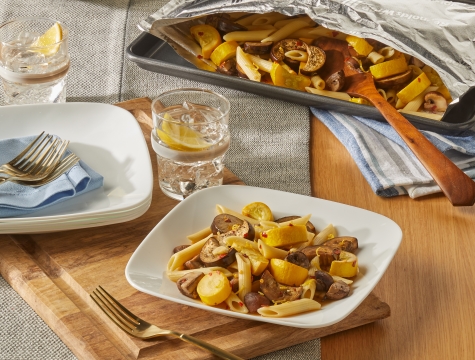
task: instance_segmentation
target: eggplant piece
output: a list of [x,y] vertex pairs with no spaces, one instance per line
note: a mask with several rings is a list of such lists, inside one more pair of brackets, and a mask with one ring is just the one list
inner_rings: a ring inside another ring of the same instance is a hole
[[319,257],[320,267],[325,270],[329,269],[331,265],[331,263],[335,260],[339,260],[339,256],[341,252],[342,251],[338,248],[332,248],[328,246],[320,246],[316,249],[316,253],[321,257]]
[[265,306],[270,306],[271,304],[270,300],[267,297],[256,292],[250,292],[245,295],[244,299],[244,303],[248,309],[250,313],[255,313],[260,307]]
[[286,64],[294,71],[297,73],[299,73],[300,63],[300,61],[291,59],[287,57],[285,57],[283,61]]
[[308,246],[300,250],[301,252],[305,254],[308,260],[311,261],[317,254],[316,252],[317,248],[322,247],[318,245],[311,245],[313,246]]
[[231,76],[237,76],[238,74],[237,67],[236,69],[237,64],[235,58],[231,58],[222,62],[218,67],[217,70],[220,73]]
[[410,69],[406,71],[406,72],[395,75],[381,79],[377,80],[375,80],[375,85],[380,88],[385,89],[408,82],[412,79],[412,69]]
[[200,256],[199,254],[197,255],[191,259],[185,262],[184,267],[189,270],[203,268],[201,267],[205,267],[201,260],[200,261]]
[[213,254],[213,251],[219,247],[224,247],[219,241],[216,237],[210,237],[203,246],[199,255],[201,261],[206,267],[210,267],[217,266],[226,268],[233,263],[236,259],[236,249],[232,248],[228,248],[227,253]]
[[343,70],[339,70],[338,72],[332,74],[325,80],[326,88],[330,90],[331,91],[339,91],[344,87],[345,83],[345,75]]
[[321,68],[324,64],[326,60],[326,53],[320,48],[316,46],[311,45],[307,45],[307,49],[308,59],[305,66],[299,71],[304,75],[311,76]]
[[343,236],[341,237],[336,237],[323,243],[323,246],[328,246],[332,248],[339,248],[340,250],[349,252],[354,253],[354,252],[358,247],[358,242],[357,238],[348,236]]
[[212,233],[215,235],[219,235],[220,240],[230,236],[238,236],[243,237],[247,239],[253,240],[255,233],[254,227],[246,221],[240,219],[232,215],[228,214],[218,214],[213,220],[211,227]]
[[193,299],[198,299],[198,294],[196,289],[199,282],[204,275],[202,272],[198,271],[196,272],[191,272],[185,275],[177,281],[177,287],[182,294]]
[[286,51],[295,50],[307,51],[307,44],[301,40],[297,39],[285,39],[276,43],[271,49],[270,56],[273,61],[280,62],[284,60]]
[[231,20],[223,17],[220,17],[217,21],[217,27],[216,25],[217,30],[222,34],[220,35],[224,35],[230,32],[239,31],[247,31],[247,28],[239,24],[238,24]]
[[315,273],[315,279],[317,284],[316,289],[318,291],[323,292],[327,292],[332,284],[334,283],[333,277],[325,271],[317,270]]
[[[281,223],[293,220],[300,218],[300,216],[288,216],[280,218],[276,220],[274,222]],[[316,234],[316,229],[313,224],[309,221],[306,223],[307,231]]]
[[349,285],[342,281],[343,280],[338,280],[332,284],[325,295],[326,300],[327,299],[334,300],[339,300],[349,295],[350,289]]
[[310,262],[307,257],[303,252],[299,251],[295,251],[291,253],[290,253],[286,256],[284,260],[304,268],[309,269],[310,265]]
[[285,286],[281,286],[270,273],[268,270],[265,270],[261,276],[261,282],[260,289],[267,298],[272,301],[291,301],[295,300],[299,298],[303,292],[303,288],[301,286],[297,287]]
[[245,42],[242,46],[243,51],[246,53],[257,55],[267,54],[271,51],[273,43],[274,42]]

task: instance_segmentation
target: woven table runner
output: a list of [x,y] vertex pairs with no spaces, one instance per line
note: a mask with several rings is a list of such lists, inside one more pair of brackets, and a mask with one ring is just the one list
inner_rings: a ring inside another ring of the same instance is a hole
[[[140,33],[136,26],[139,21],[157,10],[168,1],[162,0],[3,0],[0,9],[0,23],[13,18],[37,16],[57,19],[69,27],[69,45],[71,57],[71,66],[67,82],[67,102],[86,102],[114,103],[144,96],[152,98],[165,91],[185,87],[203,87],[220,93],[227,97],[231,103],[230,124],[232,143],[226,158],[226,166],[248,185],[287,191],[307,195],[311,195],[309,164],[309,147],[310,129],[308,108],[243,92],[150,72],[139,68],[136,64],[125,59],[125,49]],[[46,359],[53,360],[77,359],[57,336],[8,284],[4,279],[0,277],[0,318],[6,320],[0,330],[0,360]],[[255,358],[261,360],[320,359],[320,341],[318,339]],[[3,91],[0,91],[0,105],[5,105]]]

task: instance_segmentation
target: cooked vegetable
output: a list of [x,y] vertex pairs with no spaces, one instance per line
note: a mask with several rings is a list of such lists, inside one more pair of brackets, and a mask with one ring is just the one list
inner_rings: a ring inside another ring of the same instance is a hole
[[199,281],[203,278],[204,274],[201,272],[190,272],[179,279],[176,283],[179,291],[184,295],[191,298],[196,299],[198,298],[197,288]]
[[328,290],[325,296],[327,299],[334,300],[339,300],[349,295],[350,289],[349,285],[348,285],[344,282],[340,280],[333,283]]
[[278,259],[271,259],[269,265],[269,270],[273,277],[280,283],[285,285],[294,286],[300,286],[306,279],[308,275],[308,271],[307,269],[284,260]]
[[286,226],[275,228],[262,232],[260,235],[261,240],[267,244],[271,246],[280,247],[289,245],[293,245],[307,241],[307,233],[306,226],[302,225],[290,225]]
[[197,292],[202,302],[208,305],[214,306],[222,302],[230,295],[232,288],[229,281],[225,275],[219,271],[212,271],[202,277],[198,284],[197,288]]
[[217,30],[213,26],[209,25],[195,25],[190,28],[191,33],[195,39],[200,45],[202,49],[202,54],[203,58],[208,59],[210,58],[211,54],[216,47],[222,43],[221,36]]
[[434,112],[442,112],[446,110],[447,108],[447,101],[443,95],[439,92],[435,91],[432,91],[427,93],[424,97],[424,109],[427,110]]
[[249,54],[260,55],[269,53],[272,47],[273,43],[271,42],[251,42],[249,41],[244,43],[242,47],[243,51]]
[[[274,220],[277,223],[282,223],[297,219],[301,218],[299,217],[301,216],[287,216],[285,217],[284,217]],[[312,233],[316,234],[316,230],[313,224],[309,221],[306,224],[307,231]]]
[[339,259],[332,262],[330,267],[329,274],[346,278],[353,277],[358,274],[358,261],[357,256],[353,254],[345,251],[341,251],[339,255]]
[[229,41],[231,42],[225,42],[216,47],[211,54],[210,57],[214,64],[218,66],[223,62],[236,56],[236,50],[238,46],[238,43],[234,41]]
[[270,300],[275,301],[292,301],[300,298],[301,294],[303,290],[301,287],[282,287],[267,269],[261,276],[260,284],[260,289],[265,296]]
[[318,269],[315,273],[315,279],[317,284],[316,289],[318,291],[323,292],[327,292],[330,287],[334,282],[334,280],[331,275],[326,272],[319,270]]
[[304,268],[307,269],[310,267],[310,262],[307,257],[303,252],[299,251],[295,251],[290,253],[286,256],[284,260]]
[[220,234],[220,240],[230,236],[238,236],[250,239],[254,239],[254,230],[253,226],[246,221],[240,219],[235,216],[228,214],[218,214],[213,220],[211,225],[211,229],[214,235]]
[[342,90],[345,84],[345,75],[342,69],[339,71],[331,75],[325,80],[326,88],[327,89],[331,91],[338,91]]
[[242,214],[256,220],[263,221],[273,221],[274,219],[272,212],[268,206],[264,203],[260,202],[255,202],[248,204],[241,210]]
[[271,304],[270,300],[265,296],[255,292],[251,292],[247,294],[246,294],[244,298],[244,302],[246,306],[251,313],[257,312],[258,309],[263,306],[270,306]]
[[199,256],[200,259],[207,267],[216,266],[224,267],[225,268],[232,264],[236,259],[235,257],[236,251],[234,248],[229,248],[226,246],[222,246],[219,241],[216,237],[210,237],[203,246]]
[[344,251],[345,251],[353,253],[358,247],[358,242],[357,238],[348,236],[344,236],[340,237],[336,237],[324,243],[323,246],[328,246],[332,248],[338,248]]

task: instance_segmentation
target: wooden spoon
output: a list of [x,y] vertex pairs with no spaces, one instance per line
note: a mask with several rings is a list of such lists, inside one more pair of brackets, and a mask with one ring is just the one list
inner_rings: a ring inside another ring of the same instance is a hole
[[392,126],[434,179],[450,202],[455,206],[472,206],[475,202],[475,182],[461,170],[441,152],[405,118],[380,95],[375,86],[371,73],[364,73],[352,65],[347,43],[340,40],[320,37],[315,44],[326,52],[326,68],[322,69],[326,72],[333,73],[343,68],[345,75],[345,86],[342,90],[352,96],[364,98],[370,102],[378,109],[388,122]]

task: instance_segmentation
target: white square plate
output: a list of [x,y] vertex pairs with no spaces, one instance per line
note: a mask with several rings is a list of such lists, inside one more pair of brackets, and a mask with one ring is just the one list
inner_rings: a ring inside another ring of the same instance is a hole
[[[229,185],[211,188],[200,191],[185,199],[160,221],[134,252],[126,267],[126,278],[132,286],[141,291],[168,300],[221,314],[245,319],[303,328],[315,328],[329,326],[342,320],[352,312],[370,293],[383,275],[395,254],[402,240],[402,232],[398,225],[387,217],[362,209],[338,203],[310,197],[268,189],[244,186],[233,186]],[[283,318],[268,318],[257,315],[242,314],[204,305],[199,301],[188,298],[180,294],[175,284],[166,277],[166,268],[174,246],[190,243],[185,237],[210,225],[216,213],[216,203],[240,212],[246,204],[257,201],[264,202],[270,207],[276,217],[312,214],[311,221],[319,231],[330,223],[334,225],[341,236],[347,235],[357,237],[359,242],[358,256],[360,272],[352,286],[351,296],[324,305],[321,310]]]
[[143,214],[150,205],[153,186],[153,175],[149,153],[141,130],[136,120],[128,111],[112,105],[93,103],[68,103],[64,104],[50,104],[11,106],[0,107],[0,139],[12,138],[38,134],[44,131],[70,141],[69,149],[77,155],[88,165],[104,177],[103,187],[77,197],[30,214],[12,218],[0,218],[0,233],[33,233],[68,230],[89,227],[107,225],[134,219]]

